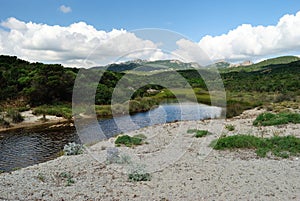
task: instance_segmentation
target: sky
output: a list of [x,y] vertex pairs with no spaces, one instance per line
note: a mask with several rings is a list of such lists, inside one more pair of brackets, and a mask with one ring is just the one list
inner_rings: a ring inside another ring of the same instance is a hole
[[211,61],[225,60],[231,62],[241,62],[245,60],[257,61],[267,58],[284,55],[300,55],[300,2],[296,0],[203,0],[196,1],[188,0],[183,1],[153,0],[149,1],[133,0],[39,0],[1,0],[0,15],[0,54],[14,55],[33,62],[60,63],[66,66],[89,67],[87,66],[104,65],[113,62],[140,58],[150,60],[177,58],[186,61],[202,62],[204,55]]

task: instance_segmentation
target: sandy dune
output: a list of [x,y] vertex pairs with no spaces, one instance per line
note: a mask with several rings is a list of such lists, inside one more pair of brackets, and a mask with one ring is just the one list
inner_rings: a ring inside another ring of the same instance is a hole
[[[121,147],[117,148],[121,154],[129,155],[134,164],[144,164],[147,171],[151,173],[151,181],[133,182],[128,181],[127,173],[133,165],[109,164],[105,163],[107,149],[114,146],[114,138],[100,142],[88,148],[85,154],[76,156],[63,156],[51,161],[26,168],[10,173],[4,173],[0,175],[0,198],[10,200],[126,200],[234,200],[300,200],[300,159],[296,157],[286,159],[272,158],[258,158],[252,150],[216,151],[207,146],[212,140],[218,138],[221,134],[232,135],[239,133],[261,136],[286,135],[293,135],[300,137],[300,124],[290,124],[285,126],[257,128],[252,126],[253,119],[262,111],[258,110],[245,111],[240,117],[228,120],[213,120],[181,122],[153,126],[128,133],[132,135],[141,133],[147,136],[148,143],[134,148]],[[192,128],[207,129],[213,134],[203,138],[194,138],[191,134],[187,134],[187,130]],[[70,173],[74,182],[66,187],[66,179],[60,177],[61,173]],[[223,128],[227,124],[232,124],[236,126],[235,130],[230,132]]]

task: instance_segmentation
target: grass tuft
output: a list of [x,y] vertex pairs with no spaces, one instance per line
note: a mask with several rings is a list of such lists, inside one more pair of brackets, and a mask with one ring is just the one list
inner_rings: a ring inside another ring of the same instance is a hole
[[200,130],[194,129],[191,129],[187,130],[187,133],[192,134],[194,133],[194,137],[199,138],[209,135],[211,133],[207,130]]

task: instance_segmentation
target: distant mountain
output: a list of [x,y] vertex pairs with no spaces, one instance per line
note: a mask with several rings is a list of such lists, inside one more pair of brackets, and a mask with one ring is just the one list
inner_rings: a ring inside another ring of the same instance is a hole
[[202,67],[199,64],[195,63],[185,63],[178,60],[160,60],[154,61],[138,60],[134,60],[132,61],[128,61],[123,63],[115,64],[111,64],[107,66],[101,67],[93,67],[93,69],[103,69],[105,68],[112,71],[117,72],[131,71],[140,72],[149,72],[156,71],[161,72],[159,71],[179,70],[185,70],[198,68]]
[[212,68],[210,67],[219,68],[228,68],[231,64],[223,60],[221,61],[219,61],[213,64],[212,64],[205,67]]
[[252,61],[248,60],[244,61],[241,63],[235,64],[231,64],[227,67],[236,67],[245,66],[249,66],[254,64]]
[[[184,70],[204,68],[197,63],[191,62],[187,63],[177,60],[164,60],[150,61],[138,59],[121,63],[116,63],[105,66],[93,67],[95,69],[107,69],[116,72],[160,72],[174,70]],[[217,68],[223,71],[238,71],[243,70],[248,71],[259,70],[265,66],[282,64],[286,64],[300,60],[300,58],[295,56],[280,56],[282,57],[273,58],[262,61],[254,64],[254,63],[248,60],[241,63],[235,64],[230,63],[223,60],[204,67],[206,68]]]

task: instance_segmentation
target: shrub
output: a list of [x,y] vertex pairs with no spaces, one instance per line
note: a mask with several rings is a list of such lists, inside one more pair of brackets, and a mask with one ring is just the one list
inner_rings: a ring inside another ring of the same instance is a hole
[[47,105],[43,105],[38,107],[33,110],[33,114],[38,115],[53,115],[59,117],[63,117],[67,119],[71,119],[72,117],[72,110],[71,106],[67,105],[53,105],[49,106]]
[[197,138],[203,137],[209,134],[210,133],[206,130],[198,130],[194,136]]
[[66,180],[66,186],[70,186],[70,185],[75,183],[75,182],[71,173],[63,172],[59,174],[59,178],[60,177]]
[[246,135],[236,135],[234,136],[230,136],[221,138],[212,142],[211,145],[214,149],[218,150],[231,149],[240,148],[255,149],[256,154],[261,157],[265,157],[269,151],[270,152],[277,157],[287,158],[292,155],[298,155],[300,152],[300,139],[293,136],[282,136],[284,137],[275,136],[271,138],[259,138],[254,136]]
[[7,112],[7,117],[11,118],[13,123],[19,123],[23,121],[24,119],[23,117],[20,113],[20,112],[14,109],[9,109]]
[[190,134],[195,133],[199,130],[196,129],[188,129],[187,132],[188,133]]
[[235,126],[230,124],[226,125],[225,124],[225,128],[229,131],[231,131],[235,130]]
[[84,149],[83,150],[83,145],[79,144],[77,144],[74,142],[70,143],[69,143],[65,145],[63,150],[65,155],[77,155],[82,154]]
[[235,116],[237,116],[244,112],[244,111],[252,108],[255,107],[250,104],[246,102],[231,100],[229,100],[228,102],[227,100],[226,116],[227,118],[231,118]]
[[4,119],[2,118],[0,118],[0,127],[2,127],[6,128],[10,126],[10,123]]
[[133,137],[142,139],[143,140],[147,139],[147,137],[143,134],[136,134],[138,135],[134,135]]
[[113,147],[108,147],[106,151],[107,151],[107,159],[106,159],[108,163],[116,163],[120,160],[119,151],[117,148]]
[[262,142],[261,141],[260,138],[254,136],[248,135],[236,135],[234,136],[230,136],[218,139],[216,144],[215,144],[213,148],[219,150],[227,149],[242,148],[254,148],[258,147],[258,143]]
[[129,181],[135,182],[140,181],[150,181],[151,179],[151,175],[149,173],[145,172],[145,170],[144,166],[140,165],[136,164],[138,165],[134,165],[130,171],[130,174],[129,172],[128,177]]
[[194,136],[194,137],[198,138],[203,137],[211,133],[208,132],[208,130],[202,130],[192,129],[188,129],[190,130],[186,130],[188,131],[186,132],[190,134],[195,133]]
[[143,140],[141,138],[133,137],[127,135],[123,135],[121,136],[120,136],[116,139],[115,144],[121,146],[119,145],[124,145],[128,147],[132,147],[134,145],[141,145]]
[[257,117],[254,121],[253,124],[255,126],[264,126],[279,125],[291,123],[300,123],[300,114],[296,113],[291,113],[289,112],[285,113],[281,113],[275,114],[266,112],[259,115]]

